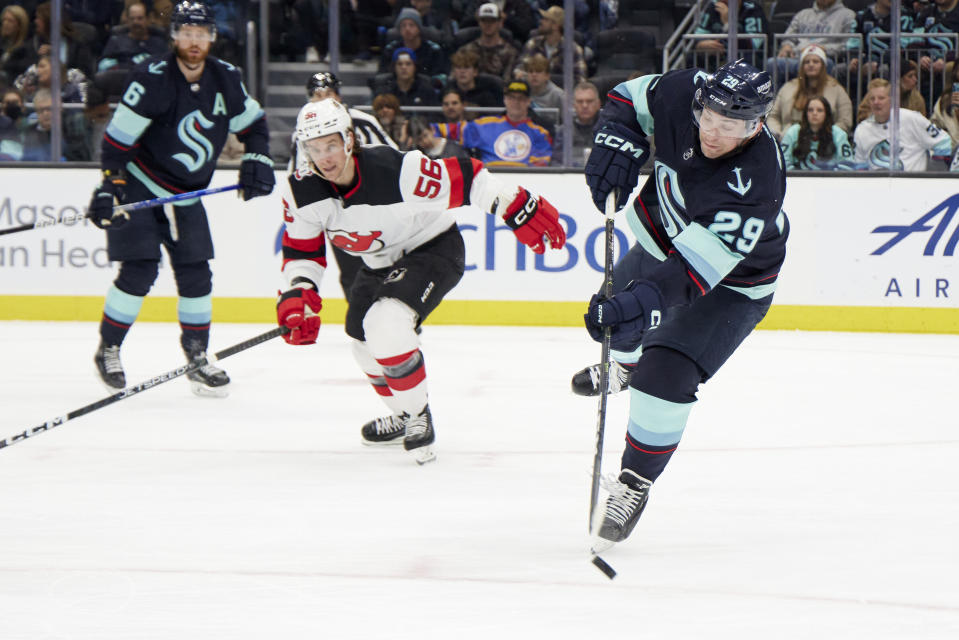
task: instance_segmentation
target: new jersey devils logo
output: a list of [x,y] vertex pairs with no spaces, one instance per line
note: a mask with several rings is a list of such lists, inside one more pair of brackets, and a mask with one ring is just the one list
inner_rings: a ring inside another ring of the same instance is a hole
[[382,234],[382,231],[373,231],[369,234],[365,235],[354,232],[342,230],[329,230],[329,235],[331,243],[336,247],[351,252],[360,253],[378,250],[384,247],[385,243],[379,239]]

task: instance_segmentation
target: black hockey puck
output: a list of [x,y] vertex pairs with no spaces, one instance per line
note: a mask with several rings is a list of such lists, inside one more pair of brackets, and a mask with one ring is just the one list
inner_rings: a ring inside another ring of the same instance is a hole
[[606,562],[602,558],[597,555],[592,555],[592,564],[594,565],[607,576],[610,580],[614,579],[617,574],[615,570]]

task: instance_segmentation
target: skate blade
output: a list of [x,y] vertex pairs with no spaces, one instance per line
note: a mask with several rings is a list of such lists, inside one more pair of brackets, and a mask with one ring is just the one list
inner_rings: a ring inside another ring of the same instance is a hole
[[598,536],[594,536],[591,545],[591,554],[597,555],[609,550],[617,543]]
[[370,441],[361,437],[361,443],[365,446],[377,448],[380,447],[390,447],[404,444],[403,443],[403,436],[402,434],[393,439],[382,441]]
[[219,398],[225,398],[230,394],[229,385],[219,386],[221,387],[210,387],[200,382],[190,381],[192,393],[198,397]]
[[409,451],[409,452],[414,458],[417,464],[421,466],[435,460],[436,456],[431,444],[426,446],[417,448]]

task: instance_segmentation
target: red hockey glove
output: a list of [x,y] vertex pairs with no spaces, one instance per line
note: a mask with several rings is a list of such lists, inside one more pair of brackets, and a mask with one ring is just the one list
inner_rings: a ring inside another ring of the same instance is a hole
[[559,249],[564,246],[566,237],[564,229],[558,220],[558,211],[542,197],[536,198],[521,186],[515,196],[502,195],[494,202],[493,211],[500,214],[519,240],[538,254],[544,253],[545,247],[544,243],[548,240],[552,249]]
[[296,287],[280,294],[277,304],[277,317],[279,325],[287,327],[292,330],[282,336],[286,342],[293,345],[315,344],[321,322],[318,312],[322,309],[321,298],[312,288],[304,288]]

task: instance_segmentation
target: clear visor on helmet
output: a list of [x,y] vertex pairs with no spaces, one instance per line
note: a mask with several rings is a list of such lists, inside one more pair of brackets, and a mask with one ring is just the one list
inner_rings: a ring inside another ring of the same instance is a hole
[[717,137],[735,139],[743,139],[753,135],[760,121],[756,118],[745,120],[724,116],[696,102],[693,106],[693,118],[700,131],[700,135],[710,138]]
[[348,145],[342,134],[337,133],[322,136],[299,141],[303,148],[317,166],[321,166],[325,164],[327,159],[341,155],[349,156],[352,151],[351,145]]
[[216,31],[215,26],[211,25],[187,24],[171,27],[171,35],[174,40],[197,42],[202,43],[215,41],[216,35]]

